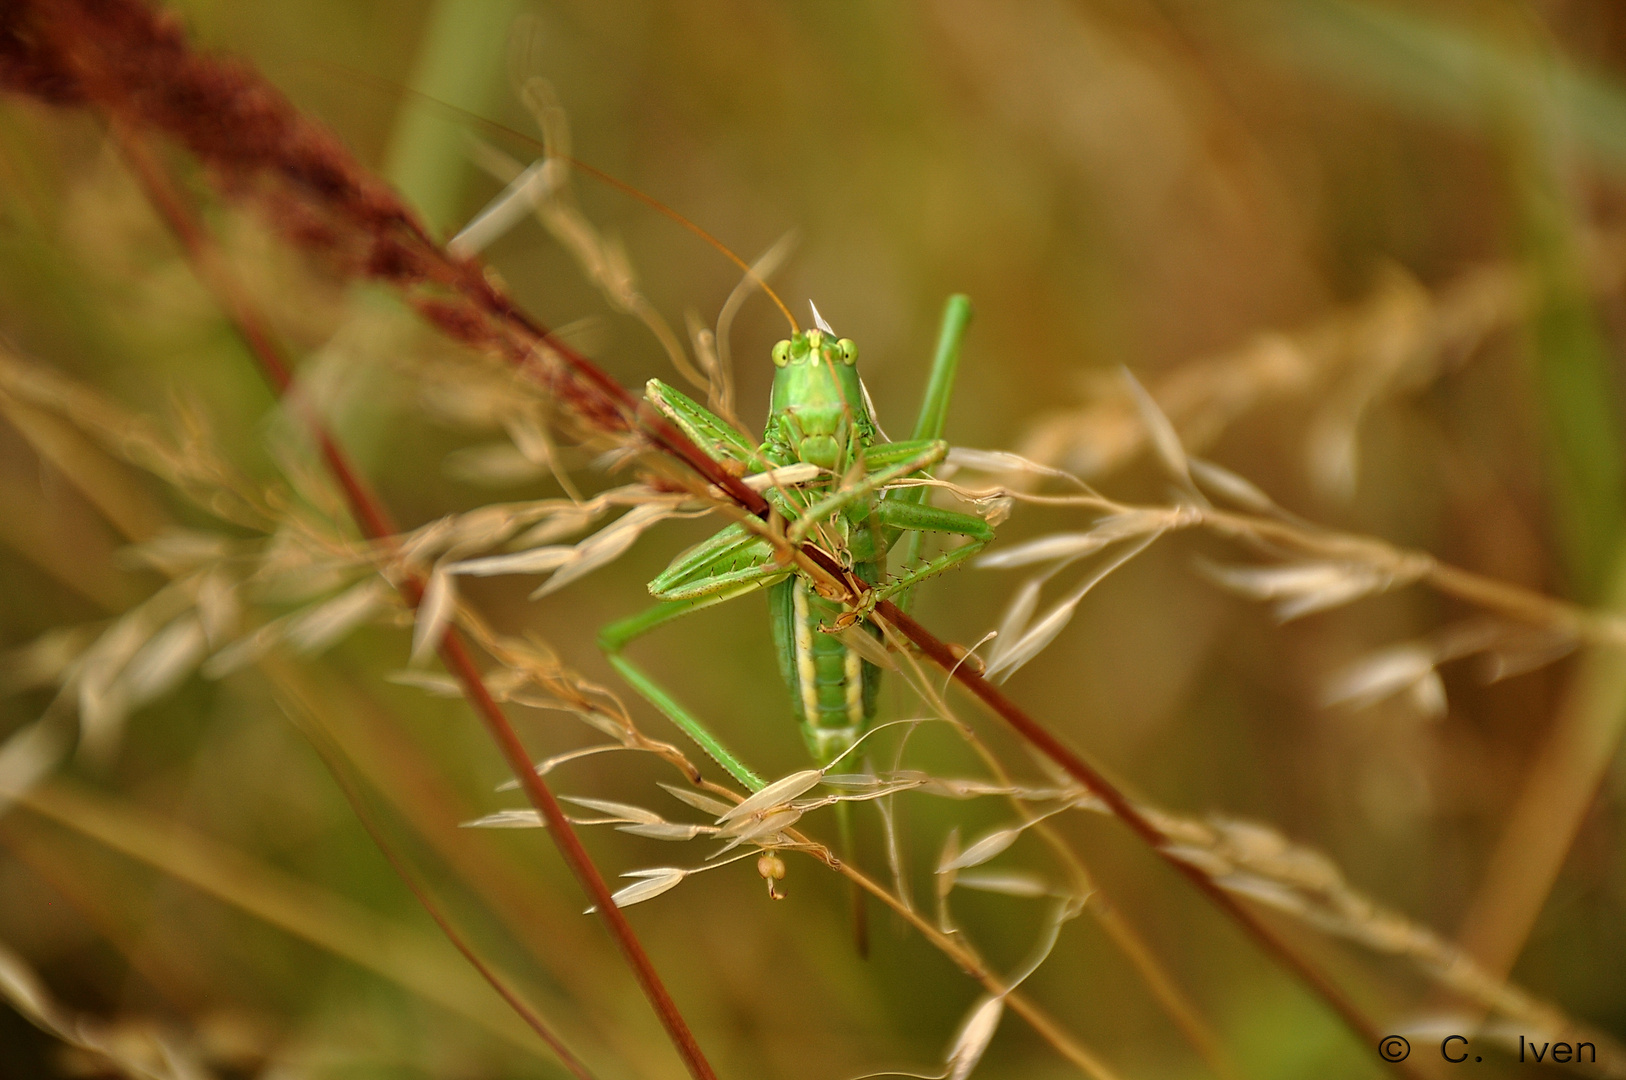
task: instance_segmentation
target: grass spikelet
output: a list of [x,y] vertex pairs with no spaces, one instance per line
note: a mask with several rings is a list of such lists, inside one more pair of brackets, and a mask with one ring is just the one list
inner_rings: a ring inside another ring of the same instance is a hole
[[1357,709],[1364,708],[1400,693],[1416,693],[1416,687],[1425,680],[1436,687],[1440,683],[1435,669],[1436,658],[1430,650],[1414,644],[1391,647],[1372,654],[1338,674],[1326,688],[1324,701],[1329,705],[1345,705]]
[[294,614],[282,629],[288,641],[301,651],[314,654],[325,650],[357,627],[373,619],[389,606],[389,591],[385,582],[370,578],[354,585],[332,598]]
[[717,819],[719,825],[761,815],[790,802],[819,784],[824,773],[819,769],[808,769],[793,773],[771,783],[722,813]]
[[[1274,610],[1278,620],[1285,623],[1308,615],[1338,607],[1364,597],[1408,584],[1409,580],[1368,565],[1332,562],[1305,562],[1296,564],[1268,567],[1250,567],[1203,564],[1204,573],[1217,583],[1253,599],[1275,601]],[[1420,567],[1410,579],[1422,576]]]
[[950,861],[940,865],[940,872],[955,871],[981,865],[989,861],[1009,848],[1020,836],[1023,830],[1018,827],[995,830],[976,839]]
[[410,656],[413,663],[421,663],[432,652],[438,649],[446,629],[454,614],[457,603],[457,597],[452,575],[442,568],[437,568],[430,576],[421,601],[415,614],[414,629]]
[[[659,868],[650,870],[632,871],[621,876],[641,879],[617,891],[611,898],[618,907],[629,907],[664,894],[683,882],[690,872],[677,868]],[[596,908],[590,907],[582,913],[591,915]]]
[[29,791],[60,764],[68,748],[68,736],[61,725],[46,717],[11,732],[0,748],[0,812],[4,812],[20,797]]
[[658,785],[680,801],[702,812],[718,817],[728,813],[731,808],[728,804],[697,792],[664,783]]
[[1036,605],[1037,593],[1025,589],[1019,593],[1007,615],[986,666],[987,675],[1003,680],[1021,668],[1051,644],[1071,620],[1080,603],[1097,584],[1148,547],[1161,533],[1161,529],[1143,535],[1088,574],[1062,599],[1030,624],[1025,620]]
[[1037,876],[1019,871],[981,871],[973,873],[957,873],[954,881],[955,887],[1024,898],[1038,898],[1050,895],[1053,891],[1049,884]]
[[997,1031],[1004,1012],[1004,1000],[999,997],[990,997],[978,1002],[968,1014],[946,1056],[947,1073],[946,1080],[966,1080],[980,1061]]

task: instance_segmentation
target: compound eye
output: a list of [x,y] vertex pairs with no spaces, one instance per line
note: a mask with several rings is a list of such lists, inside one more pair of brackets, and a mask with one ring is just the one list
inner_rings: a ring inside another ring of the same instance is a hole
[[785,367],[789,361],[791,346],[790,340],[781,340],[774,347],[772,351],[772,360],[776,367]]
[[851,366],[856,364],[858,353],[857,343],[850,339],[840,339],[837,344],[843,361],[846,365]]

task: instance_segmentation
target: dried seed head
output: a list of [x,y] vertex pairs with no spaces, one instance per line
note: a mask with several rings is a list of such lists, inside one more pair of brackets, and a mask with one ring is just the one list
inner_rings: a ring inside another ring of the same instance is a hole
[[772,852],[765,852],[757,860],[757,872],[765,880],[770,898],[777,900],[783,899],[785,894],[777,890],[776,883],[784,878],[786,873],[786,868],[782,859]]

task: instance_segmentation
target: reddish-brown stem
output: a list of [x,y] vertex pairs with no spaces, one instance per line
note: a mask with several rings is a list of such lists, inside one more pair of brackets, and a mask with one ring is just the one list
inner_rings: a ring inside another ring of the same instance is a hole
[[715,1080],[714,1073],[620,908],[613,902],[610,891],[549,788],[535,770],[531,758],[481,678],[459,633],[452,627],[443,639],[440,654],[448,669],[457,677],[532,803],[542,815],[559,850],[610,931],[674,1043],[697,1080]]
[[482,959],[441,910],[401,857],[387,841],[381,827],[367,809],[364,795],[348,774],[339,751],[318,726],[309,736],[362,826],[400,879],[458,952],[555,1053],[570,1072],[581,1080],[596,1080],[592,1072],[546,1024],[538,1014]]
[[[457,628],[449,627],[438,648],[443,662],[456,678],[513,773],[548,826],[548,833],[579,883],[592,901],[695,1080],[715,1080],[715,1075],[683,1017],[568,819],[534,766],[520,738],[485,683]],[[156,207],[174,231],[207,285],[218,295],[268,381],[283,396],[292,390],[291,373],[273,334],[255,309],[237,288],[207,236],[183,202],[166,173],[139,138],[121,130],[118,135],[123,152]],[[320,447],[324,461],[340,485],[365,536],[383,541],[396,532],[391,515],[359,474],[312,408],[295,403]],[[401,875],[451,941],[489,983],[580,1076],[580,1065],[563,1045],[462,942],[405,874]],[[422,600],[423,581],[410,574],[398,585],[406,601],[415,608]]]
[[299,392],[273,331],[266,323],[257,306],[243,294],[199,222],[194,217],[148,146],[115,118],[111,127],[120,150],[151,202],[182,245],[201,278],[219,300],[273,390],[298,416],[315,440],[326,467],[340,486],[364,534],[371,538],[387,537],[398,531],[391,515],[378,497],[361,478],[309,402]]
[[[1328,1003],[1367,1046],[1376,1048],[1383,1035],[1339,988],[1277,936],[1264,922],[1199,868],[1171,856],[1166,849],[1168,838],[1114,784],[978,673],[970,669],[952,649],[891,602],[881,602],[876,610],[927,656],[987,706],[1022,737],[1107,805],[1108,809],[1223,912],[1244,928],[1267,953],[1292,971]],[[1401,1064],[1401,1071],[1411,1072],[1410,1066]]]

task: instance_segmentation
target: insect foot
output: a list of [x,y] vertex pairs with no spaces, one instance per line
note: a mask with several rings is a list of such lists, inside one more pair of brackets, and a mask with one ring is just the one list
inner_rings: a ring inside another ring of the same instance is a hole
[[837,618],[838,629],[844,629],[856,623],[867,621],[874,612],[881,599],[881,595],[874,587],[863,591],[856,602]]
[[819,624],[819,632],[829,634],[839,634],[857,624],[863,618],[858,611],[848,610],[842,612],[831,624]]

